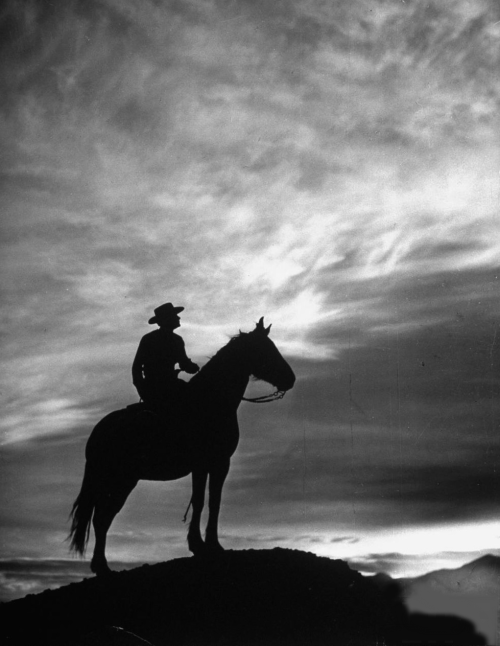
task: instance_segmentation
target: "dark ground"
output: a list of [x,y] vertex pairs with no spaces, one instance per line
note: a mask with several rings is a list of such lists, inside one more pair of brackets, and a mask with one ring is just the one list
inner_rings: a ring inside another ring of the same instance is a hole
[[399,587],[387,577],[365,577],[350,569],[345,562],[318,557],[310,553],[276,548],[271,550],[228,551],[213,560],[190,557],[116,573],[104,578],[91,578],[61,588],[7,603],[0,607],[0,635],[8,646],[148,646],[186,646],[203,645],[232,646],[254,645],[273,646],[281,645],[398,646],[404,644],[460,644],[471,646],[487,643],[468,621],[454,617],[409,614],[402,603]]

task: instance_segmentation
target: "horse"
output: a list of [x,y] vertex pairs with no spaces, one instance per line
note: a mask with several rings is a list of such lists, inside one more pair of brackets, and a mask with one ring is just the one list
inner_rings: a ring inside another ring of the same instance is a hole
[[[220,349],[185,386],[181,404],[166,418],[147,411],[141,403],[110,413],[95,425],[86,445],[86,461],[82,486],[71,510],[70,550],[84,557],[92,523],[94,528],[95,544],[90,566],[92,573],[103,575],[111,572],[105,556],[106,536],[112,522],[139,480],[169,481],[192,475],[192,515],[187,537],[189,551],[196,555],[216,554],[224,551],[218,540],[218,520],[223,486],[230,467],[230,460],[238,445],[239,437],[237,410],[251,377],[268,382],[277,389],[273,394],[247,401],[270,401],[281,397],[294,386],[295,374],[269,337],[271,326],[265,328],[263,316],[250,333],[241,332]],[[209,511],[204,540],[201,534],[200,523],[208,480]]]

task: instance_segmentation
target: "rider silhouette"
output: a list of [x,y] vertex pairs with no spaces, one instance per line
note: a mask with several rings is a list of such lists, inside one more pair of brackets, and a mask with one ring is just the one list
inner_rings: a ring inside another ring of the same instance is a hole
[[[178,401],[182,394],[182,388],[185,384],[176,377],[181,370],[194,375],[199,369],[198,365],[191,361],[187,356],[183,339],[173,331],[180,326],[179,314],[185,307],[174,307],[172,303],[165,303],[154,310],[155,316],[148,320],[149,325],[155,323],[160,327],[142,337],[132,367],[133,384],[147,407],[159,412],[164,411],[167,404]],[[179,370],[174,367],[179,364]]]

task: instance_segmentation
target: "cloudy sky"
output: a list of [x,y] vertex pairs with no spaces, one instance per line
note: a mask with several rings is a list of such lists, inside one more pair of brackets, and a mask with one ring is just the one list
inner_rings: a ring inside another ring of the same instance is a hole
[[[500,554],[499,430],[500,118],[500,5],[494,0],[98,0],[53,2],[12,0],[0,11],[2,244],[1,588],[4,599],[82,578],[88,565],[67,558],[68,513],[82,481],[85,441],[96,422],[108,412],[137,400],[130,373],[132,360],[153,308],[167,300],[184,306],[181,331],[190,357],[201,364],[240,329],[249,331],[263,314],[273,326],[271,336],[298,376],[296,387],[280,403],[240,406],[242,439],[225,489],[221,523],[223,544],[232,549],[290,547],[348,560],[363,572],[383,571],[400,576],[460,565],[487,552]],[[109,559],[128,566],[188,555],[182,518],[190,493],[188,479],[171,483],[140,483],[111,528]]]

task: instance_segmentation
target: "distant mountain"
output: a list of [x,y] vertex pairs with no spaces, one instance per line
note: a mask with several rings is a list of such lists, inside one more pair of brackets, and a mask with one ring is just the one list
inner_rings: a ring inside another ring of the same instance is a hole
[[500,557],[491,555],[486,555],[482,557],[456,569],[442,569],[411,579],[400,579],[399,582],[411,582],[412,585],[419,584],[428,584],[437,590],[452,592],[477,592],[481,593],[488,592],[500,592]]
[[456,569],[444,569],[432,572],[413,579],[398,579],[398,583],[402,586],[403,595],[409,611],[431,614],[445,614],[457,616],[471,621],[479,632],[485,636],[489,645],[500,646],[499,614],[500,610],[500,556],[487,555]]
[[346,562],[324,558],[300,551],[275,549],[268,550],[228,551],[215,559],[185,558],[111,574],[104,578],[94,578],[4,604],[0,608],[0,633],[8,646],[167,646],[172,645],[289,646],[320,645],[361,646],[416,644],[460,644],[471,646],[486,643],[470,622],[457,618],[409,614],[401,599],[401,589],[388,577],[365,577],[349,568]]

